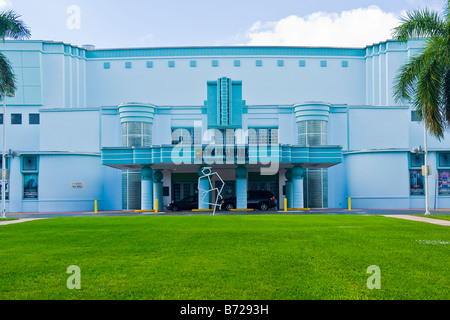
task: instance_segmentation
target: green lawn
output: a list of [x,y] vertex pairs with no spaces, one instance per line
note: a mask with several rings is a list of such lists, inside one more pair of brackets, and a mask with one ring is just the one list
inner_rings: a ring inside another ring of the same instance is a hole
[[[95,217],[57,218],[0,226],[0,299],[191,299],[262,300],[339,299],[450,299],[450,276],[449,267],[450,238],[448,227],[378,216],[322,215],[298,215],[174,216]],[[65,284],[69,276],[66,271],[70,265],[79,265],[81,272],[81,290],[69,290]],[[368,290],[366,283],[368,278],[367,268],[372,265],[379,266],[381,273],[381,289]]]
[[432,218],[437,219],[450,221],[450,215],[425,215],[427,216],[421,215],[421,217]]

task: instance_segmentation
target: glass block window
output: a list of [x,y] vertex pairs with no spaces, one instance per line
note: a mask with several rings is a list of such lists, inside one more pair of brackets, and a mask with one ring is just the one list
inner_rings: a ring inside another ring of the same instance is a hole
[[103,66],[105,70],[106,69],[110,69],[110,63],[108,62],[104,62]]
[[241,63],[240,64],[240,60],[234,60],[234,66],[236,67],[240,67]]
[[192,145],[194,140],[194,128],[180,128],[172,131],[172,144],[175,145],[179,144],[186,145]]
[[256,62],[256,67],[262,67],[262,60],[256,60],[256,61],[255,64]]
[[141,209],[141,175],[140,171],[122,171],[122,206],[123,210],[136,210]]
[[29,124],[32,125],[36,125],[40,124],[40,114],[29,114]]
[[341,64],[343,68],[347,68],[349,64],[348,65],[348,61],[342,61],[342,64]]
[[321,60],[320,62],[320,66],[323,67],[327,67],[327,61],[325,60]]
[[311,120],[309,121],[302,121],[298,122],[298,143],[301,145],[327,145],[327,122],[318,120]]
[[299,67],[306,67],[306,61],[304,60],[300,60],[299,63]]
[[310,208],[328,208],[328,169],[307,169],[305,173],[304,186],[304,199],[305,207]]
[[278,60],[277,63],[278,68],[279,67],[283,67],[284,65],[284,60]]
[[152,146],[152,124],[145,122],[126,122],[122,124],[122,146],[126,147],[141,146]]
[[279,143],[278,138],[278,129],[276,128],[249,128],[248,133],[249,145],[266,145],[277,144]]
[[219,65],[219,61],[217,60],[212,60],[211,64],[213,68],[214,67],[218,67]]
[[22,114],[11,114],[11,124],[14,125],[18,125],[22,124]]
[[153,68],[153,61],[147,61],[146,65],[148,69],[149,68]]
[[175,61],[168,61],[168,67],[170,68],[174,68],[175,66]]
[[125,68],[129,69],[132,68],[132,62],[125,62]]
[[190,63],[190,67],[196,67],[197,65],[197,61],[193,60],[191,60]]

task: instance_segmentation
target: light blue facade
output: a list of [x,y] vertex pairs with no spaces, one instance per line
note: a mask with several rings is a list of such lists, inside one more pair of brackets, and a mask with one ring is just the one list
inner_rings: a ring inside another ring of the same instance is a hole
[[[6,129],[6,149],[10,150],[7,163],[9,170],[7,212],[93,211],[96,199],[100,210],[154,209],[154,200],[159,199],[160,211],[171,202],[195,193],[200,167],[209,165],[220,174],[232,196],[237,196],[239,208],[244,210],[247,190],[268,189],[274,193],[281,210],[287,196],[289,208],[314,207],[345,208],[350,197],[354,208],[424,208],[423,179],[418,174],[422,161],[410,149],[424,144],[423,123],[415,121],[409,106],[396,104],[393,98],[393,81],[400,66],[418,51],[423,42],[417,40],[404,43],[389,41],[358,49],[343,48],[273,47],[197,47],[175,48],[97,49],[47,41],[7,41],[0,44],[0,49],[12,62],[18,81],[16,96],[7,99],[7,114],[2,117]],[[431,208],[450,208],[450,143],[447,138],[440,141],[428,135],[428,162],[434,168],[429,183]],[[224,147],[211,147],[212,138],[207,134],[209,129],[219,129]],[[237,138],[227,132],[248,134],[245,144],[226,149],[227,143],[236,143]],[[266,149],[260,142],[261,137],[270,141]]]

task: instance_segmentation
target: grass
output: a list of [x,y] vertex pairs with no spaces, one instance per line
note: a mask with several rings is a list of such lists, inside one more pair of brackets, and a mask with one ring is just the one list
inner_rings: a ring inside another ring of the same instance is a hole
[[425,216],[421,215],[421,217],[437,219],[450,221],[450,215],[429,215]]
[[[255,215],[215,216],[201,215],[195,216],[92,217],[57,218],[4,226],[0,226],[0,262],[0,299],[97,299],[146,299],[151,300],[208,299],[242,300],[365,299],[449,299],[449,227],[377,216],[323,215]],[[70,275],[66,271],[70,265],[79,265],[81,272],[81,290],[69,290],[65,284]],[[372,265],[379,265],[381,273],[381,289],[369,290],[366,285],[368,277],[367,268]]]

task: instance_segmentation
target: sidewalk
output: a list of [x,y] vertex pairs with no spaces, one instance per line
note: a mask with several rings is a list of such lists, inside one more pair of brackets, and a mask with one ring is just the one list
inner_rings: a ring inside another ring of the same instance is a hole
[[12,220],[4,221],[0,221],[0,226],[3,225],[15,224],[20,223],[27,222],[35,220],[41,220],[46,218],[23,218],[25,219]]
[[382,216],[388,217],[397,218],[414,221],[425,222],[434,224],[439,225],[446,226],[450,226],[450,221],[445,220],[441,220],[432,218],[421,217],[406,215],[384,215]]

